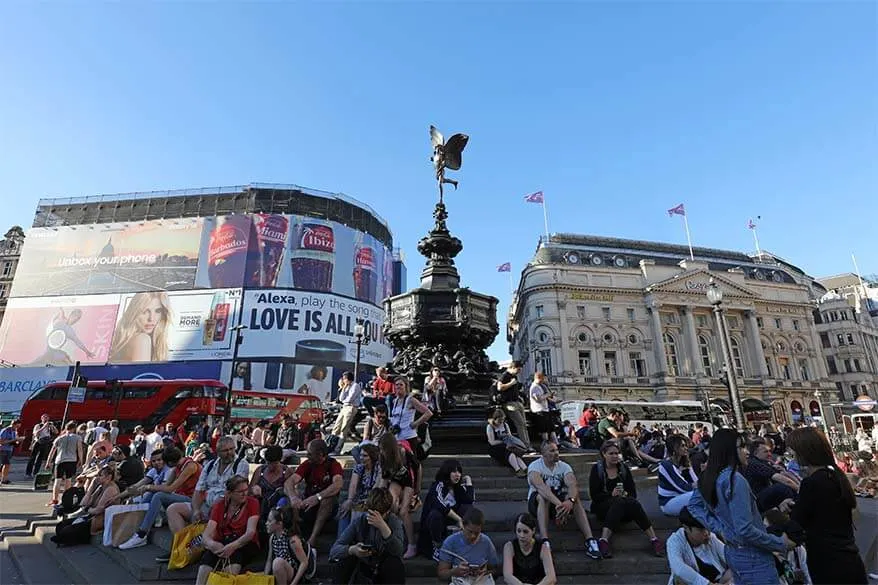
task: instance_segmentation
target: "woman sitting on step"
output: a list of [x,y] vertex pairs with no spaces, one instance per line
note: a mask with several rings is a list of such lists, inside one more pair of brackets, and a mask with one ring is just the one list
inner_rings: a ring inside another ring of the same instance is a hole
[[474,501],[474,488],[470,476],[464,475],[459,460],[449,459],[443,462],[436,474],[435,481],[428,491],[422,510],[418,546],[418,553],[429,558],[434,558],[436,548],[440,548],[447,535],[447,526],[456,525],[459,529],[463,529],[463,517]]
[[613,533],[626,523],[633,521],[650,539],[653,551],[656,556],[664,556],[664,546],[657,536],[643,507],[637,499],[636,487],[631,471],[623,461],[619,444],[614,440],[608,440],[601,446],[599,459],[591,469],[589,483],[592,502],[591,510],[603,524],[602,533],[598,543],[602,557],[607,558],[613,557],[609,542]]
[[537,523],[535,518],[529,514],[525,513],[518,516],[515,525],[515,539],[505,544],[503,550],[503,577],[506,585],[554,585],[556,581],[555,569],[550,546],[547,539],[536,538]]
[[93,504],[84,509],[85,514],[63,520],[55,527],[56,534],[49,539],[58,546],[66,546],[89,543],[92,535],[97,534],[103,531],[105,509],[109,506],[120,492],[116,483],[116,472],[114,466],[107,466],[100,469],[96,478],[97,486],[93,494]]
[[513,436],[506,420],[506,416],[503,410],[495,409],[488,421],[486,429],[489,456],[503,465],[508,464],[516,473],[517,477],[527,477],[527,466],[520,456],[528,451],[523,442]]

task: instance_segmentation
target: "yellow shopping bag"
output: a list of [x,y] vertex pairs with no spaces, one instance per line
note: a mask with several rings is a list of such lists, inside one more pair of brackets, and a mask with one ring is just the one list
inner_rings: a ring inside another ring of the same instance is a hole
[[174,570],[183,568],[197,561],[201,556],[204,550],[203,543],[202,534],[206,526],[205,522],[196,524],[189,525],[174,535],[174,538],[169,561],[168,568]]
[[236,576],[235,585],[275,585],[275,577],[272,575],[267,575],[260,573],[254,573],[249,572]]
[[207,581],[207,585],[236,585],[236,579],[240,576],[238,576],[215,569],[209,575]]

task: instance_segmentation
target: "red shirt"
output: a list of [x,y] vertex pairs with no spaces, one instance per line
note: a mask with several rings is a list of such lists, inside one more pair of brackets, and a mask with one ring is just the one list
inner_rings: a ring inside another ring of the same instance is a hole
[[183,472],[187,465],[195,465],[195,472],[189,476],[185,482],[181,486],[180,485],[174,493],[192,498],[201,472],[201,466],[190,457],[185,457],[178,462],[177,467],[177,473],[178,475]]
[[597,416],[595,413],[589,410],[585,410],[582,414],[579,421],[580,427],[587,427],[591,426],[594,421],[596,420]]
[[393,382],[388,379],[384,380],[380,378],[376,378],[373,384],[373,396],[377,398],[384,398],[389,394],[393,392],[394,388]]
[[[247,496],[245,503],[235,515],[229,515],[227,498],[223,497],[214,504],[210,513],[210,520],[214,521],[217,527],[214,539],[219,542],[228,543],[245,535],[249,518],[260,515],[260,503],[255,497]],[[253,535],[252,541],[258,543],[258,532]]]
[[313,464],[309,459],[300,464],[294,473],[302,478],[305,484],[305,496],[308,497],[324,490],[332,484],[332,478],[337,475],[343,475],[343,470],[339,462],[329,456],[322,464]]

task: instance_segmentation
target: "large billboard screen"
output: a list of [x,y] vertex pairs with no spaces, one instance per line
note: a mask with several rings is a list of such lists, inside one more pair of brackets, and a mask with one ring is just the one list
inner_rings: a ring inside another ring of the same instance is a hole
[[109,355],[119,302],[119,295],[90,295],[84,296],[29,298],[15,298],[9,299],[0,330],[0,358],[17,366],[60,366],[71,365],[78,361],[84,364],[101,364],[106,362]]
[[391,250],[372,236],[339,223],[298,215],[260,214],[239,214],[198,219],[158,220],[134,223],[35,228],[29,229],[11,293],[12,297],[35,297],[176,290],[275,287],[338,294],[376,305],[393,292],[393,266]]
[[238,355],[242,358],[286,357],[301,363],[323,363],[354,362],[356,358],[356,344],[352,342],[357,319],[363,319],[366,342],[361,347],[360,362],[364,364],[376,366],[385,364],[392,359],[392,348],[384,341],[381,328],[384,320],[384,312],[372,304],[334,295],[294,290],[265,289],[245,291],[241,323],[247,327]]
[[232,328],[240,310],[241,289],[221,289],[54,297],[14,298],[9,300],[0,331],[0,358],[17,366],[58,366],[71,365],[78,361],[87,364],[156,362],[192,360],[220,360],[232,357]]
[[80,295],[149,290],[169,290],[192,289],[195,281],[202,227],[200,218],[174,221],[154,221],[138,223],[108,224],[52,228],[34,228],[28,231],[10,296],[20,297],[31,296]]
[[66,367],[16,367],[14,368],[0,368],[0,412],[11,412],[18,413],[29,396],[35,391],[50,383],[67,379],[70,368]]

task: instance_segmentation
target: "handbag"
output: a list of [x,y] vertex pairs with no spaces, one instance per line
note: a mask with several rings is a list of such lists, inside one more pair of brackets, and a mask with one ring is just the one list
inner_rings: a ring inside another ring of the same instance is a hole
[[115,505],[107,508],[104,515],[102,545],[109,547],[117,547],[128,540],[135,533],[146,514],[149,504],[133,504],[131,505]]
[[195,562],[200,558],[204,551],[202,534],[206,526],[205,522],[186,526],[185,528],[175,534],[171,550],[171,554],[168,565],[169,569],[174,570],[183,568]]
[[210,573],[207,579],[207,585],[236,585],[236,581],[239,576],[226,572],[230,564],[228,559],[221,559]]

